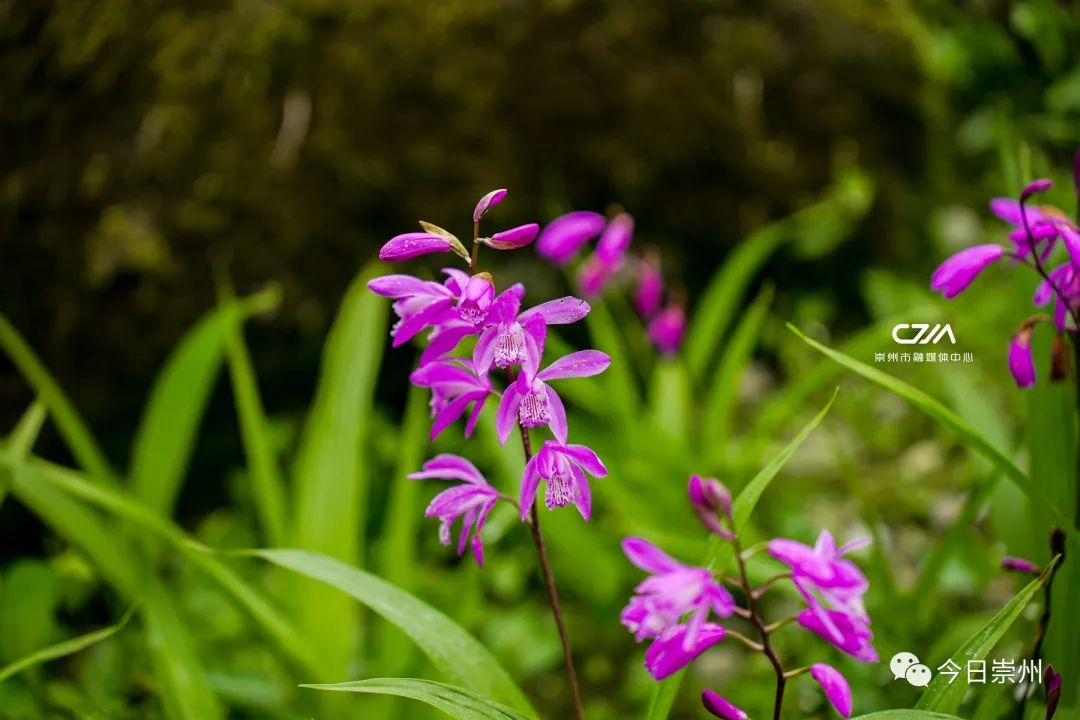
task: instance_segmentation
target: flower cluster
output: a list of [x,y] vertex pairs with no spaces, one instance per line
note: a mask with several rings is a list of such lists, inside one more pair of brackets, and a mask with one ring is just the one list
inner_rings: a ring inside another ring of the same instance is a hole
[[[1036,373],[1031,344],[1033,329],[1039,323],[1053,323],[1057,332],[1051,364],[1054,380],[1068,375],[1068,362],[1065,352],[1064,333],[1080,330],[1080,230],[1060,209],[1047,205],[1035,206],[1029,201],[1052,186],[1051,180],[1041,179],[1028,183],[1017,199],[997,198],[989,203],[992,213],[1010,225],[1007,245],[992,243],[967,248],[946,259],[932,274],[931,287],[948,299],[960,295],[988,266],[1006,258],[1033,268],[1042,279],[1033,296],[1033,304],[1037,307],[1053,306],[1051,316],[1039,314],[1026,319],[1012,336],[1008,351],[1008,366],[1018,386],[1029,387],[1036,383]],[[1050,267],[1052,256],[1059,245],[1066,249],[1066,261]]]
[[567,265],[590,240],[599,236],[592,253],[582,261],[577,273],[578,286],[585,297],[592,298],[604,291],[620,273],[632,276],[636,285],[633,299],[635,307],[645,323],[647,336],[662,355],[673,355],[678,351],[686,325],[686,317],[681,302],[670,298],[664,304],[664,287],[658,259],[653,255],[635,258],[627,253],[633,237],[634,219],[626,213],[619,213],[609,221],[599,214],[591,211],[575,211],[559,217],[547,225],[537,241],[538,252],[544,257],[559,265]]
[[[474,209],[472,254],[454,234],[430,223],[420,222],[423,232],[398,235],[383,245],[379,258],[396,262],[432,253],[453,252],[464,260],[470,272],[446,267],[442,283],[403,274],[382,275],[367,284],[373,293],[392,299],[397,321],[390,332],[394,348],[427,331],[427,343],[410,378],[413,384],[431,390],[432,439],[467,414],[464,436],[471,437],[489,397],[498,397],[495,423],[499,439],[504,444],[516,427],[527,441],[529,429],[548,427],[554,439],[546,441],[535,455],[529,455],[520,483],[518,505],[523,522],[529,518],[540,483],[546,483],[545,504],[550,510],[573,503],[587,521],[591,512],[591,495],[587,476],[604,477],[607,471],[596,453],[586,446],[568,443],[569,431],[564,403],[550,382],[599,374],[611,363],[608,355],[595,350],[574,351],[543,366],[548,326],[574,323],[586,316],[590,308],[584,300],[567,296],[522,309],[526,289],[519,283],[498,292],[492,275],[475,269],[480,246],[507,251],[529,246],[540,232],[537,224],[524,225],[481,237],[480,220],[507,195],[501,188],[482,197]],[[453,455],[438,455],[409,477],[416,479],[436,478],[461,482],[438,495],[427,508],[426,516],[440,519],[440,541],[450,545],[452,524],[462,519],[458,555],[470,545],[478,563],[483,563],[482,528],[489,511],[501,499],[515,502],[497,491],[467,459]],[[603,256],[617,264],[628,242],[633,221],[616,218],[604,233],[607,242]],[[500,391],[492,377],[505,377],[505,386]]]
[[[837,548],[831,534],[824,529],[813,547],[782,537],[767,543],[769,554],[789,569],[758,587],[750,586],[745,567],[753,552],[743,552],[733,518],[731,494],[718,480],[691,476],[688,494],[694,509],[707,530],[733,545],[739,575],[717,574],[712,568],[684,565],[641,538],[626,538],[622,548],[631,562],[650,576],[640,583],[621,616],[622,623],[638,641],[650,640],[645,659],[646,669],[659,681],[682,669],[710,647],[729,636],[768,656],[777,673],[779,704],[785,680],[806,672],[818,682],[832,706],[844,717],[851,716],[851,688],[837,669],[821,663],[786,672],[770,643],[770,635],[788,624],[788,619],[768,624],[760,613],[759,599],[780,580],[790,580],[807,606],[792,620],[859,661],[874,662],[879,659],[871,643],[870,621],[862,601],[869,583],[855,564],[842,556],[867,544],[868,540],[857,540]],[[729,720],[745,720],[747,714],[717,693],[707,689],[702,696],[703,705],[715,716]],[[762,637],[759,643],[717,621],[740,617]],[[745,604],[739,605],[731,590],[741,595]]]

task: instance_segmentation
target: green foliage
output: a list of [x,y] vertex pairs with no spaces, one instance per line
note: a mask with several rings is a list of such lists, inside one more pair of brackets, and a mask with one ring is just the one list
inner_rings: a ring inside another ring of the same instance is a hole
[[385,679],[375,679],[327,685],[305,685],[302,687],[326,691],[395,695],[416,700],[432,706],[459,720],[526,720],[534,716],[525,715],[509,707],[494,702],[460,687],[425,680],[398,678]]

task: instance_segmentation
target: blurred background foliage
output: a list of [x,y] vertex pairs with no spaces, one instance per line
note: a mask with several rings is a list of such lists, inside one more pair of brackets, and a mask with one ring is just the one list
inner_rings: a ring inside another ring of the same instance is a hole
[[[689,563],[705,546],[681,494],[689,471],[716,472],[738,488],[821,407],[843,375],[784,329],[787,320],[865,362],[890,347],[888,331],[896,320],[947,319],[978,362],[962,368],[887,368],[945,401],[1021,460],[1029,454],[1020,418],[1031,400],[1010,388],[1002,343],[1022,318],[1033,281],[997,274],[1015,293],[984,287],[945,307],[926,292],[929,272],[946,252],[1001,233],[984,209],[990,196],[1015,193],[1029,175],[1055,176],[1059,205],[1074,209],[1068,174],[1080,116],[1080,8],[1064,1],[798,0],[653,2],[312,0],[216,3],[114,0],[0,1],[0,274],[4,312],[80,409],[113,467],[140,467],[136,433],[156,374],[184,332],[215,305],[226,274],[242,296],[267,289],[245,333],[268,418],[261,436],[286,471],[290,521],[301,484],[290,470],[318,430],[301,431],[315,392],[323,343],[351,279],[385,239],[424,218],[458,230],[478,196],[495,186],[511,188],[499,222],[547,221],[565,209],[624,207],[637,218],[636,246],[660,248],[668,281],[683,288],[694,321],[720,266],[750,246],[758,249],[726,322],[713,322],[675,370],[653,360],[624,304],[611,298],[612,329],[594,317],[588,331],[595,346],[626,343],[624,386],[574,397],[587,433],[629,491],[597,490],[611,509],[585,528],[567,512],[551,516],[554,560],[567,599],[593,718],[634,716],[652,692],[636,648],[614,619],[636,577],[617,552],[617,537],[644,533]],[[872,530],[882,549],[871,573],[879,637],[945,655],[1018,589],[996,566],[1004,549],[1046,561],[1045,524],[1006,484],[973,496],[995,474],[922,415],[874,387],[847,378],[828,419],[769,490],[755,527],[809,541],[822,525],[842,536]],[[536,585],[529,547],[508,517],[488,528],[495,559],[482,571],[450,560],[418,516],[430,490],[394,482],[423,459],[425,397],[406,393],[409,349],[367,361],[372,386],[347,397],[376,406],[361,428],[366,499],[347,555],[439,607],[485,642],[541,707],[563,708],[557,654],[542,605],[521,602]],[[0,509],[0,662],[120,618],[125,604],[101,584],[100,572],[23,503],[8,498]],[[186,378],[207,393],[196,439],[176,456],[177,502],[159,504],[204,543],[228,548],[271,544],[248,488],[254,471],[233,399],[243,381],[210,373]],[[168,554],[162,573],[197,633],[198,656],[215,659],[209,681],[237,717],[302,717],[310,702],[293,698],[298,677],[282,668],[237,612],[188,565]],[[6,716],[157,717],[160,687],[140,658],[150,650],[123,635],[84,657],[0,685]],[[771,690],[737,650],[722,648],[689,681],[694,690],[723,678],[746,692],[745,706],[763,706]],[[351,678],[424,667],[394,632],[373,622],[376,650],[353,661]],[[528,252],[499,264],[499,284],[528,274],[533,300],[561,291],[565,281]],[[857,711],[913,702],[877,668],[857,669]],[[0,367],[0,418],[6,433],[36,394],[5,359]],[[86,464],[49,422],[33,452],[58,462]],[[911,616],[895,600],[930,588],[935,596]],[[623,444],[654,445],[665,431],[668,450],[642,461]],[[824,716],[819,696],[802,687],[791,706]],[[279,600],[288,582],[253,570],[248,575]],[[515,468],[489,439],[481,467]],[[1020,657],[1033,627],[1029,619],[1002,654]],[[672,717],[695,717],[695,694],[686,689]],[[597,547],[595,563],[575,562],[582,543]],[[964,619],[944,630],[940,607]]]

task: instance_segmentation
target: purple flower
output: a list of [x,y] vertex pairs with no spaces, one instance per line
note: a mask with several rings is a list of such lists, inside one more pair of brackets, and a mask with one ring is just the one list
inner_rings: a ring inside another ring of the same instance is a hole
[[647,335],[660,352],[665,355],[673,355],[677,352],[682,340],[686,325],[686,318],[682,308],[674,304],[670,304],[658,314],[654,316],[647,326]]
[[732,498],[729,490],[715,478],[708,478],[704,479],[695,474],[690,477],[689,486],[689,496],[694,509],[702,523],[710,532],[729,539],[734,537],[731,532],[723,526],[718,514],[730,517],[732,512]]
[[493,366],[503,369],[517,365],[528,365],[534,371],[538,367],[546,335],[546,324],[569,324],[581,319],[590,311],[589,305],[582,300],[569,296],[546,302],[519,314],[523,290],[519,285],[498,295],[494,302],[488,318],[489,325],[483,329],[474,350],[474,363],[479,372],[486,373]]
[[842,651],[863,662],[876,662],[879,658],[871,643],[873,635],[868,625],[845,613],[823,609],[818,604],[798,614],[798,623],[807,629],[821,637]]
[[595,252],[583,264],[578,275],[579,288],[586,297],[592,297],[600,294],[622,266],[624,254],[631,241],[634,223],[632,217],[625,213],[620,213],[607,225],[597,243]]
[[539,224],[531,223],[496,233],[489,238],[481,239],[482,243],[492,248],[501,250],[516,249],[529,245],[536,237],[539,231]]
[[850,717],[852,709],[852,698],[849,684],[839,671],[827,664],[818,663],[811,666],[811,675],[820,685],[829,702],[840,715],[845,718]]
[[[621,614],[620,621],[640,641],[649,638],[660,638],[677,626],[686,630],[682,635],[687,650],[697,642],[699,633],[706,625],[710,611],[722,618],[730,617],[736,607],[730,592],[715,580],[711,571],[705,568],[685,565],[672,558],[646,540],[639,538],[625,538],[622,543],[623,551],[633,564],[652,575],[636,586],[635,594]],[[686,614],[691,615],[685,626],[679,624]]]
[[495,297],[495,290],[493,280],[490,274],[485,272],[474,275],[466,281],[462,290],[457,304],[459,315],[465,322],[476,324],[481,323],[487,316],[489,308]]
[[638,265],[637,285],[634,298],[634,304],[639,314],[646,319],[651,319],[659,310],[662,297],[663,287],[662,277],[659,269],[655,263],[644,259]]
[[979,273],[1003,256],[1004,249],[1001,245],[987,244],[968,248],[957,253],[945,260],[933,273],[931,281],[931,289],[941,292],[946,299],[954,297],[966,289]]
[[726,720],[747,720],[748,716],[745,712],[722,697],[718,694],[711,690],[706,689],[702,693],[701,697],[702,703],[706,710],[716,717]]
[[472,218],[474,223],[479,222],[486,213],[493,207],[499,203],[507,196],[507,189],[496,189],[484,195],[478,202],[474,210]]
[[600,214],[589,211],[575,211],[556,218],[544,228],[537,243],[538,252],[544,257],[560,265],[569,261],[582,245],[601,232],[605,225],[605,218]]
[[498,492],[486,480],[473,464],[458,455],[441,454],[425,463],[422,471],[410,474],[409,479],[422,479],[435,478],[461,481],[465,484],[452,486],[435,497],[425,511],[425,517],[440,519],[439,537],[442,544],[449,545],[451,541],[451,527],[459,517],[463,518],[457,552],[460,557],[469,543],[479,566],[483,564],[482,529],[488,514],[499,498]]
[[1009,344],[1008,359],[1009,368],[1018,387],[1030,387],[1036,383],[1036,372],[1031,345],[1031,339],[1033,328],[1029,325],[1025,325],[1014,335]]
[[548,385],[547,381],[566,378],[594,376],[604,371],[611,362],[610,356],[595,350],[582,350],[567,355],[555,361],[542,371],[535,372],[526,366],[505,390],[496,415],[496,427],[500,442],[504,444],[513,429],[515,418],[525,429],[549,425],[559,443],[565,444],[568,432],[565,409],[559,395]]
[[376,294],[394,299],[393,308],[399,319],[391,330],[393,347],[398,347],[426,328],[436,323],[445,312],[453,307],[457,294],[447,286],[431,281],[425,281],[409,275],[387,275],[370,280],[367,287]]
[[837,549],[832,534],[823,529],[813,549],[794,540],[780,538],[770,541],[768,548],[770,554],[791,568],[793,583],[806,600],[809,608],[799,616],[800,623],[828,640],[836,646],[862,659],[877,656],[870,644],[869,617],[866,612],[862,598],[869,585],[865,577],[854,563],[841,556],[867,544],[869,539],[856,540]]
[[403,261],[427,254],[449,252],[451,248],[451,242],[446,238],[428,232],[416,232],[397,235],[381,247],[379,257],[382,261],[397,262]]
[[1001,565],[1003,569],[1028,574],[1038,575],[1041,571],[1040,567],[1032,561],[1023,558],[1012,556],[1006,556],[1002,558]]
[[522,478],[520,504],[521,518],[525,520],[535,501],[536,492],[541,480],[546,481],[545,505],[550,510],[573,503],[587,522],[591,515],[591,492],[585,472],[599,479],[606,476],[607,470],[594,451],[583,445],[565,445],[549,440],[526,464]]
[[724,637],[725,629],[720,625],[713,623],[703,623],[692,640],[688,642],[689,628],[684,624],[670,629],[651,643],[645,654],[645,665],[648,672],[658,681],[665,679],[683,668]]
[[1051,180],[1047,179],[1037,179],[1028,183],[1022,191],[1020,197],[1020,203],[1023,204],[1034,194],[1046,191],[1051,188],[1053,184]]
[[458,358],[442,358],[421,366],[410,375],[410,380],[414,385],[430,388],[432,392],[431,410],[434,421],[430,436],[432,440],[444,429],[462,416],[471,402],[473,409],[466,424],[465,435],[470,437],[475,427],[487,398],[492,394],[493,388],[486,374],[477,374],[470,360]]

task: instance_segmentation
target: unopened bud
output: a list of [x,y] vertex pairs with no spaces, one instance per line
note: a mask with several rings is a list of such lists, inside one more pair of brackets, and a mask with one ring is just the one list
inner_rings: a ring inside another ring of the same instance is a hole
[[1054,339],[1051,352],[1051,373],[1050,378],[1052,382],[1058,382],[1067,379],[1070,374],[1070,356],[1069,347],[1067,342],[1062,334],[1057,334]]
[[720,516],[727,517],[730,521],[732,513],[732,500],[730,492],[720,481],[714,478],[702,478],[697,475],[692,475],[689,482],[689,494],[691,502],[703,525],[712,532],[726,538],[732,538],[732,533],[725,528]]

